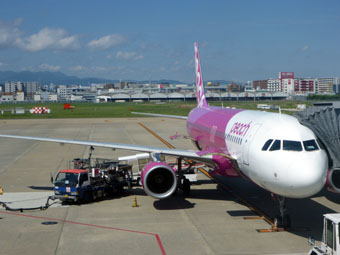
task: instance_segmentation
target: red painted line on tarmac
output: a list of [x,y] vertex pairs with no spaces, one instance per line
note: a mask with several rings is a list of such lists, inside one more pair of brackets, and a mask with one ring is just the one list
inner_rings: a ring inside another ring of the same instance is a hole
[[138,231],[131,230],[118,228],[110,227],[106,226],[89,224],[85,223],[70,221],[59,219],[45,217],[37,216],[30,215],[26,214],[3,211],[0,210],[0,213],[12,215],[25,217],[39,219],[54,221],[62,222],[72,224],[90,227],[93,227],[105,229],[114,230],[127,232],[139,234],[150,235],[155,237],[157,241],[159,247],[162,253],[162,255],[166,255],[166,253],[164,247],[158,234],[151,233]]
[[161,241],[159,236],[157,233],[155,236],[157,240],[159,246],[162,252],[162,255],[165,255],[166,253]]

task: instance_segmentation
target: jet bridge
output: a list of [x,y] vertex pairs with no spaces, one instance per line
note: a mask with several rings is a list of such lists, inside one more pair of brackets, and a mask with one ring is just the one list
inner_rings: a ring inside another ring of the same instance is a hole
[[336,105],[322,104],[317,104],[321,106],[314,106],[301,111],[294,114],[301,124],[306,126],[312,130],[315,134],[321,143],[325,148],[328,156],[329,162],[329,171],[327,183],[328,189],[334,192],[340,193],[340,107],[333,107]]

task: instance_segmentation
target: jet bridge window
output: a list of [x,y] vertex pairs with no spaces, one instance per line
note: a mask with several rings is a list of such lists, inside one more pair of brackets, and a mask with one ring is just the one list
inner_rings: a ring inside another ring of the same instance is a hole
[[268,150],[271,151],[276,151],[281,149],[281,140],[275,140],[272,145],[270,149]]
[[271,144],[273,140],[274,139],[269,139],[269,141],[268,139],[262,148],[262,151],[267,151],[267,150]]
[[306,151],[312,151],[319,150],[318,146],[315,140],[306,140],[308,141],[303,141],[303,144]]
[[283,150],[290,151],[302,151],[303,149],[300,141],[293,141],[287,140],[283,140]]

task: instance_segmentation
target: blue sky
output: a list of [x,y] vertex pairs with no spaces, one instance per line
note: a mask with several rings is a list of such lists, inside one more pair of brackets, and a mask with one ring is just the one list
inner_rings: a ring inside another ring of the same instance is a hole
[[219,79],[243,81],[278,77],[278,71],[294,71],[297,77],[340,77],[340,0],[322,1],[311,0],[259,1],[254,0],[188,1],[149,1],[135,0],[115,1],[29,0],[2,0],[0,4],[0,70],[60,71],[70,75],[82,77],[92,77],[139,80],[172,79],[188,82],[194,82],[194,62],[193,43],[198,41],[204,81]]

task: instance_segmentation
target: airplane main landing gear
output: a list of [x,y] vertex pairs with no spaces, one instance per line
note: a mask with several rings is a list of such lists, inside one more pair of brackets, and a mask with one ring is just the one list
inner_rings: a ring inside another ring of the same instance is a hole
[[189,196],[191,191],[191,184],[189,180],[184,176],[182,169],[182,158],[178,158],[177,166],[178,180],[178,187],[182,189],[184,196]]

